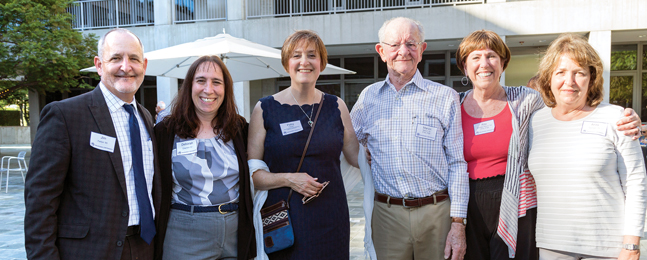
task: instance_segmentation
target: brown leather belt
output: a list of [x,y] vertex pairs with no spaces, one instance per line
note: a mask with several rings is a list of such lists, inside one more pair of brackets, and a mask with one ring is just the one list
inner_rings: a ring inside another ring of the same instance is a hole
[[406,199],[398,198],[394,198],[387,195],[382,194],[375,192],[374,200],[383,203],[397,205],[401,205],[406,208],[412,208],[419,207],[430,204],[435,204],[443,201],[449,198],[447,190],[442,190],[430,196],[422,198],[404,198]]

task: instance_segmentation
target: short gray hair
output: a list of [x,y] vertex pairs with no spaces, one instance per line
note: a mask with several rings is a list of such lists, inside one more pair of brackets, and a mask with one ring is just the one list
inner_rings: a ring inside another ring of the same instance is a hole
[[392,22],[396,20],[402,19],[416,26],[418,30],[418,34],[420,38],[419,41],[421,42],[425,41],[424,32],[424,28],[422,24],[418,21],[410,18],[404,17],[396,17],[388,20],[384,22],[382,26],[379,30],[378,33],[378,37],[380,42],[383,42],[386,32],[386,27]]
[[105,38],[111,33],[116,32],[127,33],[133,35],[138,41],[142,50],[142,52],[145,52],[144,47],[139,37],[130,31],[126,29],[120,28],[114,28],[109,31],[102,36],[99,40],[97,46],[97,54],[100,59],[103,58],[103,48],[105,44]]

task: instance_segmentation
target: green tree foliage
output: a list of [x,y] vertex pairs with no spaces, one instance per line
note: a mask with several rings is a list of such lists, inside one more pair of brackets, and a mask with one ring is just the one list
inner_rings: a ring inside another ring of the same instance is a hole
[[0,99],[0,110],[9,105],[16,105],[19,107],[21,124],[23,126],[28,126],[30,121],[29,120],[29,114],[28,93],[27,89],[18,89],[6,95],[3,99]]
[[[633,96],[633,76],[615,76],[610,78],[610,98],[609,96],[610,103],[626,107],[631,107]],[[613,51],[611,57],[611,71],[626,70],[637,70],[637,50],[627,50],[625,51]]]
[[[80,32],[72,28],[72,15],[66,12],[66,7],[72,4],[72,0],[2,0],[0,4],[0,98],[5,99],[12,92],[19,89],[32,89],[40,93],[60,91],[65,92],[74,87],[91,87],[79,79],[90,77],[96,77],[96,75],[78,72],[82,68],[92,66],[95,53],[97,39],[93,34],[85,36]],[[23,97],[26,95],[17,95]]]

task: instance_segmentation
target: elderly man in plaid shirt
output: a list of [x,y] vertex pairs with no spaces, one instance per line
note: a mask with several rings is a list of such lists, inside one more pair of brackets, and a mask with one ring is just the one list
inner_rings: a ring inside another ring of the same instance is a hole
[[398,17],[385,22],[379,32],[379,42],[376,46],[376,50],[389,69],[387,79],[371,85],[363,90],[351,113],[352,122],[359,141],[367,147],[372,156],[371,173],[375,190],[372,218],[373,241],[377,259],[463,259],[465,252],[465,221],[469,194],[467,166],[463,156],[463,143],[459,97],[452,88],[424,79],[416,68],[426,47],[423,27],[419,22],[406,18]]

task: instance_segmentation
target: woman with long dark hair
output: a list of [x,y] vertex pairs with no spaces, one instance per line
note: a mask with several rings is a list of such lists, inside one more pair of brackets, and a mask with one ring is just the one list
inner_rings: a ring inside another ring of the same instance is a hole
[[173,104],[171,114],[155,127],[159,150],[156,158],[160,164],[162,179],[162,200],[160,216],[155,217],[159,225],[156,243],[156,259],[249,259],[256,256],[252,209],[251,187],[246,152],[248,123],[238,114],[233,93],[233,81],[224,63],[216,56],[202,56],[192,64]]

